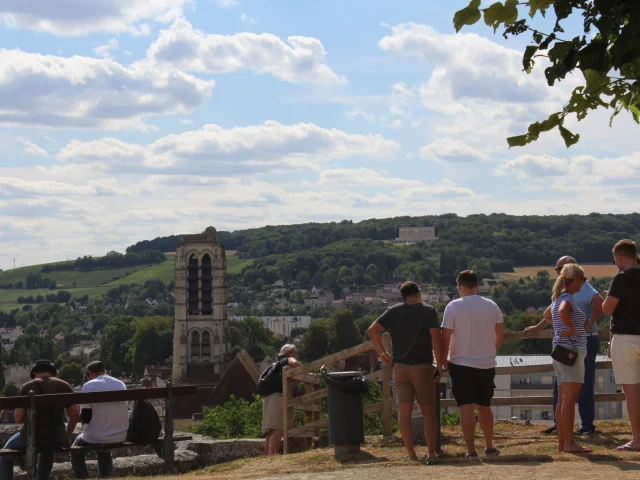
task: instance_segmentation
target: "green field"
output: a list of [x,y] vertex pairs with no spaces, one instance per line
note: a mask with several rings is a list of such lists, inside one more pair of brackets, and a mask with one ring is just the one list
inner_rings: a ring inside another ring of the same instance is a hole
[[75,280],[77,287],[89,287],[101,285],[112,281],[118,277],[124,277],[127,273],[131,274],[139,270],[149,268],[144,265],[119,268],[115,269],[99,270],[84,272],[75,270],[69,271],[65,271],[41,272],[42,265],[34,265],[10,270],[0,273],[0,284],[15,283],[19,281],[25,281],[27,275],[34,273],[42,273],[42,275],[54,280],[63,288],[71,288]]
[[[167,260],[159,264],[148,266],[129,267],[116,269],[89,271],[91,272],[71,271],[50,272],[43,275],[55,280],[59,284],[64,284],[59,288],[68,290],[75,298],[84,296],[95,297],[106,293],[109,288],[123,284],[136,284],[143,285],[147,281],[156,279],[168,283],[175,279],[175,256],[167,256]],[[53,291],[45,289],[21,290],[14,289],[10,290],[0,289],[0,311],[5,311],[23,307],[16,302],[18,297],[31,295],[35,297],[39,294],[45,296]],[[20,281],[25,281],[27,275],[34,273],[40,273],[43,265],[35,265],[6,271],[0,273],[0,284],[13,283]],[[229,274],[238,274],[246,267],[253,263],[252,259],[239,259],[234,255],[227,255],[227,268]],[[71,288],[75,280],[77,288]]]

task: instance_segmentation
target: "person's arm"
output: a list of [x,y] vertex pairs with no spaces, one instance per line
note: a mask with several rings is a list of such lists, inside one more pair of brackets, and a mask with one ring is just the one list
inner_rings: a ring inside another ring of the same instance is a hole
[[446,328],[442,328],[442,351],[441,362],[442,370],[448,370],[448,357],[450,348],[452,333],[453,335],[453,329]]
[[562,301],[559,309],[559,313],[560,319],[567,325],[568,329],[560,333],[560,337],[567,337],[576,336],[577,332],[573,324],[571,319],[572,305],[566,301]]
[[[437,328],[431,328],[430,332],[434,354],[434,359],[437,369],[439,369],[441,364],[442,352],[442,337],[441,330],[438,326]],[[438,383],[440,379],[440,375],[439,374],[438,376],[434,378]]]
[[592,299],[592,308],[590,318],[585,325],[585,330],[589,331],[595,323],[596,325],[598,320],[603,312],[602,304],[603,306],[603,300],[599,293],[596,292]]
[[385,326],[380,322],[384,320],[385,316],[389,310],[388,310],[380,316],[377,320],[372,323],[368,330],[369,336],[373,344],[375,349],[383,362],[388,365],[392,365],[393,360],[390,354],[386,351],[381,338],[382,333],[386,330]]
[[72,405],[66,409],[68,420],[67,429],[66,433],[70,443],[76,426],[78,422],[79,416],[79,410],[77,405]]
[[92,418],[92,408],[81,408],[80,413],[80,421],[85,425],[90,423]]
[[501,323],[496,323],[495,329],[496,339],[495,341],[496,351],[500,350],[503,344],[504,338],[504,323],[500,322]]
[[16,408],[14,411],[14,422],[17,424],[22,424],[24,421],[25,413],[25,409],[20,408]]
[[542,330],[548,326],[552,325],[552,318],[551,305],[545,311],[542,320],[537,324],[533,326],[530,326],[524,329],[524,333],[527,334],[537,333],[537,332]]
[[611,316],[614,312],[617,305],[621,297],[623,287],[621,274],[617,274],[612,280],[608,291],[606,291],[606,298],[602,305],[602,310],[604,315]]

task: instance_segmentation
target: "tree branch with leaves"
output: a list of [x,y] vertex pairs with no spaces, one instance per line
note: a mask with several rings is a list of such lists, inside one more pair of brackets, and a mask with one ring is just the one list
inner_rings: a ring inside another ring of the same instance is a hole
[[[455,14],[453,21],[457,33],[466,25],[472,25],[484,18],[486,25],[493,27],[494,33],[503,26],[503,36],[507,38],[527,33],[532,33],[532,44],[526,47],[523,57],[523,70],[530,74],[535,66],[535,57],[547,57],[550,63],[544,72],[548,85],[553,86],[578,69],[585,79],[585,84],[574,89],[571,96],[560,111],[552,113],[546,120],[531,124],[526,134],[507,138],[509,147],[524,146],[539,139],[540,134],[557,128],[567,147],[576,144],[581,136],[570,132],[564,125],[566,118],[574,113],[579,121],[585,118],[593,109],[613,109],[609,125],[622,110],[629,112],[635,121],[640,124],[640,2],[636,0],[531,0],[527,1],[509,0],[495,3],[486,8],[481,8],[481,0],[472,0],[468,6]],[[527,7],[529,19],[534,20],[539,14],[546,19],[547,11],[554,10],[555,20],[552,31],[546,33],[531,27],[527,18],[520,18],[521,14],[519,7]],[[561,25],[565,20],[578,15],[582,15],[584,34],[570,39],[559,38],[565,31]]]

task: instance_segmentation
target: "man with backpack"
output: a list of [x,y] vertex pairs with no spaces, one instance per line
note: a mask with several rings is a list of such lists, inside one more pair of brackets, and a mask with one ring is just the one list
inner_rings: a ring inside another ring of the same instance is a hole
[[[81,406],[80,418],[85,427],[83,432],[76,439],[73,446],[91,446],[122,443],[126,440],[129,423],[127,402],[114,402],[112,403],[96,403]],[[99,361],[93,361],[86,368],[86,382],[82,388],[82,393],[126,390],[124,383],[106,374],[104,364]],[[110,450],[97,450],[99,474],[101,478],[113,477],[113,463]],[[85,453],[72,452],[71,457],[71,462],[76,477],[82,479],[89,478]]]

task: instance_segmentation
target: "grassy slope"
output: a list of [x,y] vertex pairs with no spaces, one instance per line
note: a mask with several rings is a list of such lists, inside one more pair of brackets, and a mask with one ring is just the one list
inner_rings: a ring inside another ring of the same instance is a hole
[[[86,295],[93,297],[106,293],[109,288],[122,284],[138,284],[143,285],[146,281],[158,279],[168,283],[175,279],[175,256],[168,256],[167,261],[151,266],[130,267],[108,270],[99,270],[90,272],[68,271],[47,273],[46,275],[60,283],[64,284],[64,288],[71,292],[74,298]],[[40,294],[44,296],[52,291],[44,289],[28,290],[6,290],[0,289],[0,312],[23,307],[15,301],[20,296],[36,296]],[[0,273],[0,283],[24,281],[27,275],[40,272],[43,265],[34,265]],[[254,260],[241,260],[234,255],[227,255],[228,273],[233,274],[240,273],[243,268],[251,264]],[[77,288],[70,288],[74,280]],[[131,274],[125,276],[127,272]]]

